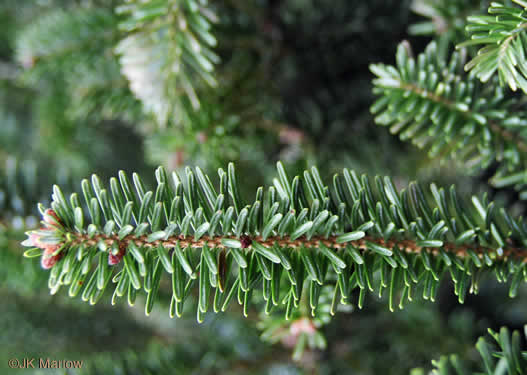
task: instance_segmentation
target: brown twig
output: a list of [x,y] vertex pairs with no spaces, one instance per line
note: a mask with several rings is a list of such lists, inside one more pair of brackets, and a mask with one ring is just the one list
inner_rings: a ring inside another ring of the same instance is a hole
[[[262,236],[255,236],[251,239],[269,248],[275,245],[285,248],[317,248],[321,244],[336,250],[343,249],[350,245],[362,251],[368,251],[367,241],[391,249],[397,246],[402,251],[412,254],[417,254],[426,249],[433,255],[438,255],[440,248],[451,254],[463,258],[469,255],[468,251],[472,250],[481,259],[486,252],[493,253],[497,259],[506,259],[512,256],[519,258],[527,264],[527,251],[521,248],[511,247],[503,249],[502,255],[495,254],[495,249],[480,246],[458,245],[447,243],[439,248],[424,247],[420,246],[413,240],[387,240],[367,236],[358,240],[338,244],[336,236],[327,237],[317,236],[308,239],[304,236],[294,240],[287,237],[272,236],[263,241]],[[73,246],[83,244],[89,246],[95,246],[102,241],[109,247],[116,243],[127,246],[132,241],[136,246],[150,248],[161,246],[168,248],[175,248],[178,244],[183,248],[201,248],[205,245],[215,248],[227,248],[220,239],[236,239],[236,236],[204,236],[197,240],[190,236],[185,237],[181,235],[172,236],[165,240],[147,241],[147,235],[137,236],[129,235],[120,240],[117,235],[111,235],[97,234],[91,237],[86,234],[74,234],[69,246]]]

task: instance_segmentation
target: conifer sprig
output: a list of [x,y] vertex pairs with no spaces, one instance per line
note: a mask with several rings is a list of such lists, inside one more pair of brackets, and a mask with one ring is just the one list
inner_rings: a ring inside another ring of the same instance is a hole
[[[521,345],[521,332],[515,331],[511,334],[506,327],[502,327],[498,333],[488,328],[489,334],[494,342],[489,342],[488,338],[480,337],[477,342],[476,348],[481,358],[478,368],[482,372],[475,372],[469,371],[465,362],[457,355],[443,356],[438,360],[433,360],[432,363],[435,369],[431,374],[459,375],[480,374],[496,375],[500,374],[507,375],[519,375],[524,374],[527,367],[527,351],[522,350]],[[411,375],[420,375],[425,373],[422,370],[414,370]],[[524,334],[527,339],[527,325],[524,328]]]
[[[37,207],[29,203],[40,200],[48,204],[49,200],[50,186],[53,181],[62,184],[68,191],[72,191],[71,182],[74,178],[71,171],[66,168],[54,165],[49,160],[37,162],[32,159],[21,160],[13,156],[8,156],[4,162],[0,164],[0,222],[12,226],[19,228],[23,227],[22,222],[14,223],[18,219],[24,219],[33,215],[33,220],[37,223],[34,216],[38,215]],[[55,172],[51,174],[44,172],[44,166],[48,167],[52,165]]]
[[501,84],[507,84],[514,92],[519,88],[527,94],[527,68],[525,54],[525,49],[527,45],[527,36],[526,32],[527,26],[527,2],[520,0],[512,0],[522,8],[506,6],[498,2],[492,2],[488,10],[488,16],[471,16],[467,18],[469,23],[466,27],[466,31],[471,35],[471,39],[458,45],[458,48],[474,45],[483,45],[476,56],[464,66],[466,70],[471,70],[483,82],[487,82],[497,71]]
[[468,14],[472,14],[484,10],[486,6],[485,2],[474,0],[412,0],[411,9],[413,12],[427,19],[410,25],[408,30],[410,34],[417,35],[436,35],[440,44],[443,40],[457,43],[466,39],[465,27],[467,22],[466,18]]
[[40,69],[48,69],[57,72],[75,72],[79,59],[93,60],[102,51],[112,46],[118,36],[117,24],[118,20],[110,10],[86,7],[67,11],[60,9],[51,11],[41,16],[37,21],[32,23],[20,32],[17,41],[17,59],[24,68],[32,68],[36,66]]
[[199,89],[203,84],[216,87],[216,80],[213,75],[214,65],[219,62],[219,57],[211,50],[218,43],[211,31],[211,24],[217,21],[217,17],[205,1],[183,0],[175,3],[167,0],[148,2],[134,0],[125,5],[117,7],[116,12],[124,16],[119,28],[128,34],[116,47],[116,51],[120,56],[121,71],[128,79],[131,91],[143,104],[146,111],[154,115],[159,125],[164,126],[169,122],[177,124],[186,119],[187,113],[200,107]]
[[[121,73],[120,66],[113,52],[113,48],[123,34],[118,28],[119,19],[110,8],[91,6],[82,6],[66,10],[56,9],[49,11],[42,15],[34,22],[17,32],[16,49],[17,60],[25,68],[20,76],[33,87],[49,93],[55,86],[60,95],[51,95],[43,106],[52,108],[65,105],[66,109],[60,107],[61,116],[65,112],[67,118],[78,120],[91,116],[95,118],[120,118],[128,120],[140,118],[141,106],[128,89],[128,83]],[[64,97],[71,98],[66,102],[59,100]],[[54,117],[52,122],[58,121]]]
[[527,117],[520,99],[507,97],[501,88],[494,83],[482,84],[474,76],[463,73],[464,55],[455,51],[447,62],[438,55],[436,43],[432,42],[427,47],[425,51],[414,58],[407,43],[400,43],[396,55],[396,66],[377,64],[370,65],[372,72],[377,76],[373,81],[375,87],[373,92],[380,97],[371,107],[371,111],[376,114],[375,121],[382,126],[389,126],[392,133],[399,134],[401,139],[411,141],[419,147],[428,149],[430,157],[450,157],[463,162],[474,172],[488,167],[494,163],[500,163],[496,173],[491,181],[496,187],[513,186],[521,191],[521,198],[527,197],[524,191],[527,181],[525,173],[527,166],[527,135],[523,129],[527,123]]
[[161,166],[156,172],[157,187],[149,191],[135,173],[131,182],[123,171],[105,187],[96,175],[82,183],[84,203],[76,192],[67,199],[55,185],[50,209],[41,208],[44,227],[30,233],[23,245],[37,247],[27,251],[26,256],[42,256],[43,268],[51,268],[49,285],[53,293],[68,284],[70,297],[81,293],[84,300],[95,304],[110,285],[114,284],[113,303],[126,294],[131,305],[141,290],[146,292],[146,314],[151,313],[162,278],[168,275],[172,283],[171,316],[181,315],[184,302],[191,293],[194,283],[198,286],[198,321],[211,308],[216,312],[226,309],[230,301],[236,297],[247,315],[252,292],[261,286],[268,313],[279,304],[286,305],[286,318],[290,318],[303,293],[308,293],[311,308],[315,311],[322,285],[334,285],[331,312],[341,303],[351,303],[353,289],[359,289],[358,306],[362,308],[367,291],[388,292],[390,309],[403,306],[419,290],[425,299],[434,300],[439,282],[445,273],[449,273],[461,303],[467,290],[477,294],[479,279],[484,271],[492,270],[499,281],[511,281],[510,296],[516,295],[519,284],[527,279],[526,262],[527,227],[522,219],[514,219],[492,202],[474,197],[470,206],[458,198],[454,186],[447,190],[432,185],[427,193],[416,182],[398,192],[390,178],[376,177],[373,182],[346,169],[334,177],[331,187],[323,183],[316,167],[291,180],[279,162],[277,177],[268,188],[259,187],[253,201],[247,202],[241,198],[234,166],[230,164],[228,170],[219,169],[217,187],[199,168],[186,170],[183,178],[174,172],[169,176]]

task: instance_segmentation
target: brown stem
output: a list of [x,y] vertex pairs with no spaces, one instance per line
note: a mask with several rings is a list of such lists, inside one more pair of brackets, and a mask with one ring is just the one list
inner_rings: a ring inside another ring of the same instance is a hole
[[[390,249],[398,246],[401,251],[412,254],[417,254],[426,249],[433,255],[439,255],[439,248],[427,248],[420,246],[413,240],[387,240],[367,236],[359,240],[342,243],[337,243],[336,236],[327,237],[315,236],[309,239],[303,237],[293,240],[287,237],[272,236],[263,241],[262,236],[255,236],[250,239],[270,248],[276,244],[284,248],[298,248],[302,247],[313,248],[319,247],[321,243],[330,248],[338,250],[350,245],[363,251],[368,250],[367,241]],[[127,246],[131,242],[140,247],[156,247],[161,245],[166,248],[175,248],[179,242],[180,247],[202,248],[205,244],[214,248],[227,248],[220,239],[238,239],[234,236],[218,236],[214,237],[204,236],[197,240],[190,236],[186,237],[182,235],[172,236],[165,240],[147,241],[147,235],[137,236],[130,235],[120,240],[117,235],[111,235],[97,234],[91,237],[86,234],[73,234],[73,238],[69,245],[73,246],[82,244],[95,247],[101,240],[109,247],[116,243],[120,246]],[[484,252],[495,253],[495,249],[480,246],[458,245],[447,243],[441,247],[446,251],[459,257],[464,258],[468,256],[468,251],[473,250],[479,258],[483,258]],[[495,255],[497,259],[506,259],[512,256],[520,259],[527,264],[527,251],[521,248],[509,247],[503,250],[502,256]]]

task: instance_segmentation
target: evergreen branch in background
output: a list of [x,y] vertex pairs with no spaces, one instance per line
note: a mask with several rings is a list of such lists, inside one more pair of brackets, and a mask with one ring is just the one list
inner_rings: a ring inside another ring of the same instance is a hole
[[[305,302],[300,304],[299,309],[295,310],[289,320],[284,317],[283,311],[278,310],[273,312],[265,311],[260,314],[260,321],[257,326],[262,330],[261,339],[272,344],[280,342],[285,346],[292,349],[292,358],[298,361],[301,359],[306,349],[313,350],[317,349],[322,350],[326,349],[327,343],[325,338],[321,331],[322,327],[330,322],[332,317],[331,310],[333,295],[333,288],[329,285],[324,285],[321,289],[318,303],[315,309],[310,306],[306,298],[304,298]],[[346,311],[351,311],[352,307],[348,305]]]
[[[77,65],[88,62],[96,55],[108,48],[117,36],[117,24],[118,20],[111,11],[103,8],[77,8],[69,11],[60,9],[56,9],[41,16],[36,22],[32,23],[20,32],[16,41],[16,57],[19,63],[26,68],[33,68],[45,70],[49,69],[63,73],[74,73]],[[87,61],[83,62],[84,57]]]
[[85,360],[83,368],[78,371],[79,375],[115,374],[130,375],[147,374],[151,375],[182,374],[197,372],[212,375],[220,373],[247,374],[258,374],[275,371],[277,367],[287,373],[291,373],[291,366],[288,360],[288,353],[283,350],[274,350],[260,341],[256,332],[250,321],[242,321],[236,316],[225,315],[222,319],[209,319],[202,325],[197,327],[191,322],[178,322],[178,324],[169,324],[168,333],[165,329],[166,337],[161,341],[151,341],[140,350],[125,349],[117,353],[101,353],[93,360]]
[[40,200],[49,203],[50,188],[46,186],[54,182],[61,183],[68,191],[74,191],[71,187],[72,176],[66,168],[54,167],[54,173],[49,173],[49,169],[44,170],[43,165],[49,166],[49,164],[39,163],[33,160],[19,160],[13,157],[7,157],[0,170],[0,265],[0,285],[5,288],[11,288],[21,293],[29,293],[33,290],[38,290],[42,288],[42,282],[45,281],[35,264],[21,263],[20,258],[21,250],[16,244],[22,240],[24,231],[36,228],[38,224],[38,211],[34,205],[27,203]]
[[487,82],[497,71],[501,85],[507,84],[514,92],[519,88],[527,94],[527,67],[525,53],[527,46],[527,36],[525,31],[527,27],[527,2],[520,0],[512,0],[523,8],[509,7],[494,1],[488,9],[489,16],[472,16],[468,17],[467,33],[471,34],[471,39],[458,45],[458,48],[475,45],[483,45],[474,58],[464,66],[466,70],[470,70],[483,82]]
[[431,157],[450,157],[462,161],[473,171],[488,167],[496,161],[500,164],[491,182],[496,188],[511,185],[521,191],[520,198],[527,198],[526,184],[527,180],[527,134],[524,130],[527,120],[521,99],[507,97],[501,88],[489,82],[486,86],[482,84],[472,75],[462,75],[463,55],[455,51],[448,62],[438,56],[436,42],[430,43],[424,52],[414,58],[407,43],[399,44],[396,55],[396,66],[380,64],[372,64],[369,69],[378,77],[373,80],[375,94],[380,96],[371,107],[371,112],[377,115],[375,119],[377,124],[390,127],[391,132],[399,135],[402,140],[410,140],[420,148],[427,148]]
[[187,112],[187,120],[178,126],[155,130],[145,141],[145,150],[148,160],[155,165],[167,165],[172,168],[183,167],[188,160],[206,169],[210,166],[215,169],[219,166],[225,165],[231,160],[258,160],[267,159],[263,149],[270,144],[275,146],[280,130],[272,127],[268,119],[270,111],[269,97],[262,84],[264,79],[252,62],[244,56],[232,57],[222,69],[222,76],[229,76],[229,81],[215,88],[206,90],[200,101],[200,110]]
[[[79,120],[84,120],[90,116],[97,119],[121,119],[130,121],[141,119],[141,105],[128,89],[128,83],[121,73],[121,69],[112,49],[119,39],[118,19],[110,9],[90,7],[67,10],[54,10],[46,13],[34,23],[22,29],[16,41],[17,60],[25,69],[20,76],[21,80],[39,90],[50,92],[57,91],[49,98],[37,98],[37,103],[42,101],[46,110],[40,112],[38,117],[41,122],[45,122],[46,114],[53,114],[53,109],[60,107],[62,118],[53,115],[50,122],[59,122],[62,127],[68,120],[77,124]],[[69,99],[65,104],[60,101],[61,96]]]
[[448,272],[455,284],[455,292],[462,304],[468,289],[477,294],[479,281],[484,271],[493,271],[500,282],[511,281],[510,296],[515,296],[521,282],[527,280],[526,258],[527,226],[521,218],[516,220],[487,200],[474,197],[470,207],[458,198],[454,186],[447,191],[432,184],[428,194],[415,183],[398,193],[390,179],[377,177],[372,185],[367,177],[345,169],[341,175],[335,175],[331,188],[323,183],[316,168],[290,180],[279,162],[278,176],[266,190],[258,188],[254,201],[248,203],[240,197],[234,166],[230,164],[227,172],[220,168],[218,190],[201,170],[187,168],[183,179],[174,171],[171,175],[173,186],[163,168],[156,169],[156,190],[147,191],[139,176],[134,174],[133,185],[122,171],[106,188],[96,176],[82,182],[85,208],[76,192],[67,200],[56,185],[50,209],[41,206],[44,228],[28,232],[29,238],[22,244],[33,247],[24,254],[29,257],[40,256],[43,268],[50,269],[49,286],[54,294],[64,285],[69,285],[69,295],[73,297],[82,292],[82,299],[96,304],[111,283],[115,284],[112,303],[127,294],[129,303],[134,304],[138,291],[146,291],[146,315],[152,311],[163,275],[168,274],[172,282],[171,316],[179,316],[193,285],[198,284],[198,322],[212,306],[215,312],[223,311],[236,296],[247,315],[252,293],[261,283],[267,312],[283,303],[286,307],[285,315],[288,320],[299,305],[305,285],[309,290],[309,304],[314,314],[323,284],[334,285],[331,309],[333,314],[339,303],[350,304],[352,290],[360,288],[358,306],[362,308],[366,292],[388,290],[391,311],[397,306],[396,297],[400,295],[399,308],[414,297],[417,288],[421,288],[425,299],[434,300],[439,281]]
[[[506,327],[502,327],[499,332],[495,332],[491,329],[487,330],[496,343],[497,349],[483,337],[480,337],[476,345],[477,350],[481,357],[480,364],[478,372],[469,371],[467,367],[457,355],[443,356],[438,360],[431,361],[436,370],[431,371],[430,375],[467,375],[471,374],[475,375],[479,374],[498,375],[519,375],[524,374],[527,367],[527,351],[521,351],[521,337],[519,331],[513,331],[512,336]],[[411,375],[423,375],[426,373],[421,369],[413,369]],[[527,325],[523,328],[527,339]]]
[[215,64],[219,63],[219,58],[212,50],[217,41],[211,32],[211,23],[218,21],[206,1],[183,0],[175,3],[168,0],[160,0],[152,2],[134,1],[117,8],[116,12],[126,17],[120,24],[120,28],[130,34],[117,45],[116,52],[120,55],[121,73],[127,77],[132,92],[143,104],[147,112],[153,113],[160,126],[165,126],[169,121],[177,124],[186,119],[186,112],[199,109],[199,97],[200,85],[206,84],[212,86],[216,86],[216,80],[212,74]]
[[488,1],[476,0],[412,0],[411,9],[414,13],[426,18],[428,20],[415,23],[411,25],[408,30],[410,34],[417,35],[436,35],[450,43],[464,40],[466,36],[465,32],[466,20],[467,15],[486,9],[488,5]]
[[[43,163],[39,165],[35,160],[20,160],[13,157],[7,157],[1,170],[0,187],[0,221],[6,224],[11,223],[14,218],[26,218],[32,215],[38,215],[38,210],[27,202],[42,201],[49,202],[49,194],[51,190],[47,190],[46,184],[55,182],[67,187],[67,192],[72,191],[72,177],[70,172],[65,168],[56,168],[54,174],[44,173]],[[34,219],[33,225],[36,226],[38,220]]]
[[78,121],[89,118],[98,121],[119,119],[131,123],[137,122],[144,119],[141,103],[137,100],[128,87],[128,83],[122,75],[118,61],[103,54],[98,56],[94,56],[88,64],[78,64],[74,77],[66,82],[66,86],[70,93],[71,102],[69,104],[67,113],[68,117]]

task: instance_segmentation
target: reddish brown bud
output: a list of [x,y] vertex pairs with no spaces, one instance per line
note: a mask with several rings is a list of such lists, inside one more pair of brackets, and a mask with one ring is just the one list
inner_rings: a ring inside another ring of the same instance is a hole
[[57,220],[58,221],[60,221],[57,214],[56,213],[53,209],[50,208],[45,211],[45,213],[50,216],[51,216]]
[[47,255],[51,255],[61,247],[58,245],[46,244],[42,244],[44,245],[40,248],[44,249],[44,254]]
[[52,209],[47,209],[45,212],[44,219],[44,221],[47,225],[54,226],[62,224],[58,216],[54,210]]
[[290,333],[293,335],[297,336],[301,334],[302,333],[312,334],[316,332],[316,328],[314,324],[310,319],[306,318],[302,318],[292,322],[292,323],[290,327]]
[[60,248],[60,244],[47,241],[42,241],[42,231],[54,231],[50,228],[39,228],[39,231],[29,232],[28,235],[28,239],[23,242],[22,241],[22,245],[27,246],[32,246],[37,247],[43,250],[46,254],[50,254],[54,252]]
[[53,267],[62,257],[64,252],[60,252],[60,253],[56,255],[52,255],[52,254],[56,249],[52,251],[50,250],[52,249],[46,249],[41,259],[41,265],[43,269],[49,269]]
[[49,269],[51,268],[55,265],[58,260],[58,256],[43,256],[41,260],[41,265],[43,269]]
[[122,259],[124,256],[126,252],[126,248],[124,246],[120,246],[119,251],[116,255],[115,253],[115,255],[110,252],[108,256],[108,264],[111,265],[115,265],[119,263]]
[[28,240],[31,242],[32,246],[39,247],[39,249],[42,245],[40,241],[40,236],[36,233],[30,233],[29,236]]
[[108,256],[108,264],[111,265],[115,265],[119,263],[121,260],[122,258],[123,257],[118,254],[114,255],[110,253]]
[[243,248],[247,248],[252,244],[252,240],[249,236],[245,235],[243,235],[240,237],[241,247]]
[[[28,238],[28,242],[30,243],[26,243],[25,246],[34,246],[39,248],[44,249],[49,246],[49,244],[43,243],[41,240],[41,236],[39,233],[35,232],[30,232]],[[53,229],[47,228],[39,228],[39,231],[48,231]]]
[[280,339],[283,345],[289,348],[293,348],[297,343],[300,335],[304,333],[310,336],[316,333],[316,328],[313,322],[308,318],[301,318],[292,322],[289,328],[289,333],[285,335]]

